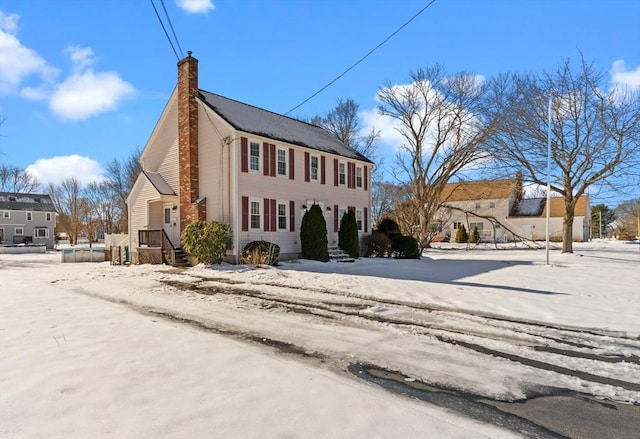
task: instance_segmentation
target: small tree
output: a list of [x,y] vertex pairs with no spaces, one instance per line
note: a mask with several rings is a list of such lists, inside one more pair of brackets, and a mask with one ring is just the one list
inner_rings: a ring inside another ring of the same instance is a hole
[[190,255],[196,257],[198,261],[206,264],[221,263],[228,249],[232,248],[232,233],[231,226],[227,224],[214,221],[195,221],[186,226],[181,235],[181,239],[184,247]]
[[313,204],[303,216],[300,233],[300,238],[303,257],[307,259],[316,260],[326,262],[329,260],[326,222],[322,210],[319,205]]
[[468,234],[464,225],[460,225],[456,233],[455,240],[456,243],[466,243],[468,240]]
[[358,258],[360,254],[358,229],[356,217],[353,211],[348,211],[343,216],[341,220],[339,234],[339,240],[338,244],[339,248],[346,252],[353,258]]
[[474,226],[469,241],[476,244],[480,242],[480,235],[477,226]]

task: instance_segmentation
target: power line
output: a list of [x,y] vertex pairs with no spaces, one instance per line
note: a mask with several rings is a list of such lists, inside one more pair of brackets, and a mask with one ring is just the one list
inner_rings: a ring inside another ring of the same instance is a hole
[[184,54],[179,43],[179,41],[176,34],[169,15],[165,6],[164,0],[161,0],[161,3],[170,27],[176,43],[180,52],[181,57],[184,58]]
[[153,2],[153,0],[150,0],[150,1],[158,19],[167,38],[176,57],[179,62],[180,58],[177,52],[176,51],[172,41],[167,32],[163,22]]
[[379,48],[387,42],[432,5],[437,0],[431,0],[428,4],[419,11],[407,21],[398,28],[380,43],[362,57],[339,75],[316,92],[296,106],[283,114],[287,115],[315,97],[337,81],[363,61]]

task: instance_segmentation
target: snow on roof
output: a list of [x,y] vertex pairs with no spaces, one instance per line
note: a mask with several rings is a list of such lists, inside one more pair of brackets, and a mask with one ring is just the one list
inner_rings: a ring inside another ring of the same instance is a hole
[[333,135],[321,127],[237,101],[199,89],[201,99],[214,111],[218,114],[237,130],[305,147],[371,163],[371,161],[340,141]]
[[27,211],[40,211],[55,212],[56,210],[49,195],[45,194],[17,193],[13,192],[0,192],[0,210]]

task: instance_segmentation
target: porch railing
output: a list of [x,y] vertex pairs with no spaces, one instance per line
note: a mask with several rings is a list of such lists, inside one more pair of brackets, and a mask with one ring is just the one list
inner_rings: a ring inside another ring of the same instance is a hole
[[140,246],[155,247],[161,247],[163,262],[172,265],[174,265],[176,261],[176,250],[164,229],[150,229],[148,230],[139,230],[138,233],[139,238],[138,241]]

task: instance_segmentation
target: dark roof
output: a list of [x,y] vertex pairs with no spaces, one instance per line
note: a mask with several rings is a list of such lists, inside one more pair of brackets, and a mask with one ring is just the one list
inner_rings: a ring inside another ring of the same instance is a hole
[[36,211],[57,212],[49,195],[45,194],[34,194],[7,192],[0,192],[0,210],[25,211]]
[[143,170],[142,172],[151,183],[160,195],[176,195],[175,191],[171,188],[164,178],[159,174],[155,172],[145,171]]
[[311,124],[237,101],[199,89],[201,99],[213,110],[237,130],[305,147],[371,163],[371,161],[340,141],[332,134],[319,126]]

